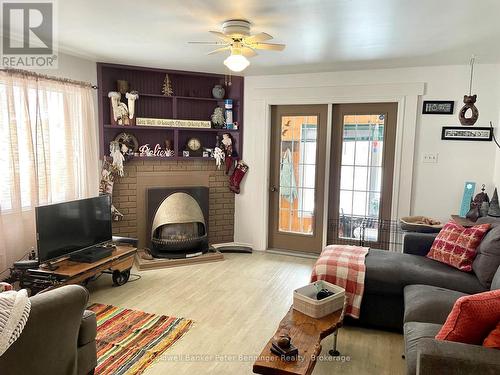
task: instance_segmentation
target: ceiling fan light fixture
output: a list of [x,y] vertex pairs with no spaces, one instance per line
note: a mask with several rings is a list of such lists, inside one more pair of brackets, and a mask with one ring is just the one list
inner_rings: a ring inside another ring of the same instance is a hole
[[236,72],[240,72],[247,68],[250,64],[250,63],[246,57],[245,57],[241,54],[241,50],[235,48],[231,50],[231,55],[227,57],[224,61],[224,65],[230,69],[232,71]]

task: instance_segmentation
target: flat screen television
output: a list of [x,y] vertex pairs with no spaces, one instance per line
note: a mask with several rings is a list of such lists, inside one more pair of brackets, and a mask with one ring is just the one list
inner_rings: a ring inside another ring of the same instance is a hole
[[108,194],[103,196],[38,207],[36,209],[36,220],[37,242],[39,264],[62,257],[74,252],[107,242],[112,240],[111,205],[111,199]]

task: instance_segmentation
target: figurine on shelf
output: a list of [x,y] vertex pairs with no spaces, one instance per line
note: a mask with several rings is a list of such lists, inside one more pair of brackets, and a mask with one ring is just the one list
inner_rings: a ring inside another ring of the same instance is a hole
[[166,139],[165,142],[165,150],[168,156],[175,156],[175,154],[172,140],[170,139]]
[[118,141],[111,141],[110,144],[110,155],[112,159],[112,165],[120,177],[122,177],[124,173],[123,172],[123,164],[125,160],[124,154],[128,152],[128,148],[123,142],[122,146]]
[[222,144],[219,140],[219,136],[217,136],[216,139],[216,145],[213,150],[212,155],[216,162],[217,169],[221,169],[220,168],[225,157],[225,154],[223,150],[224,146]]
[[137,91],[126,92],[125,96],[128,101],[128,116],[131,121],[134,118],[135,114],[135,102],[138,98],[139,100],[139,95]]
[[485,191],[485,186],[483,183],[482,187],[481,192],[476,195],[473,200],[471,200],[469,213],[468,211],[465,217],[474,222],[480,217],[487,216],[490,200],[488,195]]
[[232,135],[229,133],[225,133],[221,136],[223,137],[221,142],[223,146],[225,155],[225,161],[224,161],[226,165],[225,169],[227,175],[229,172],[233,166],[234,162],[234,159],[238,156],[234,148],[234,141]]
[[111,121],[113,125],[133,125],[135,121],[135,101],[139,98],[138,91],[133,91],[125,93],[125,96],[128,101],[128,105],[122,102],[121,103],[122,94],[117,91],[112,91],[107,94],[111,101],[112,114]]

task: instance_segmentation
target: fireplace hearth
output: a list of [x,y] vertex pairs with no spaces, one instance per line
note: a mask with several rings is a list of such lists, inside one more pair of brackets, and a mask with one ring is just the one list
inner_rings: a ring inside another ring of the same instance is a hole
[[202,254],[208,252],[208,237],[207,233],[208,213],[208,188],[202,187],[189,187],[185,188],[158,188],[148,189],[148,207],[150,227],[150,250],[153,257],[162,258],[183,258]]

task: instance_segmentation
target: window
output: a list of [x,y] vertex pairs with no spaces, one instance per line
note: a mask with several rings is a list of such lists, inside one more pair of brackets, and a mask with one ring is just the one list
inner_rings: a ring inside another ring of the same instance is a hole
[[[4,214],[18,210],[28,210],[38,205],[49,204],[82,197],[87,195],[87,179],[95,177],[97,187],[97,145],[92,97],[88,88],[47,80],[40,80],[24,76],[11,76],[5,71],[0,76],[0,138],[4,142],[0,157],[0,213]],[[96,153],[92,156],[83,151],[89,147]],[[87,170],[89,160],[95,172]]]

